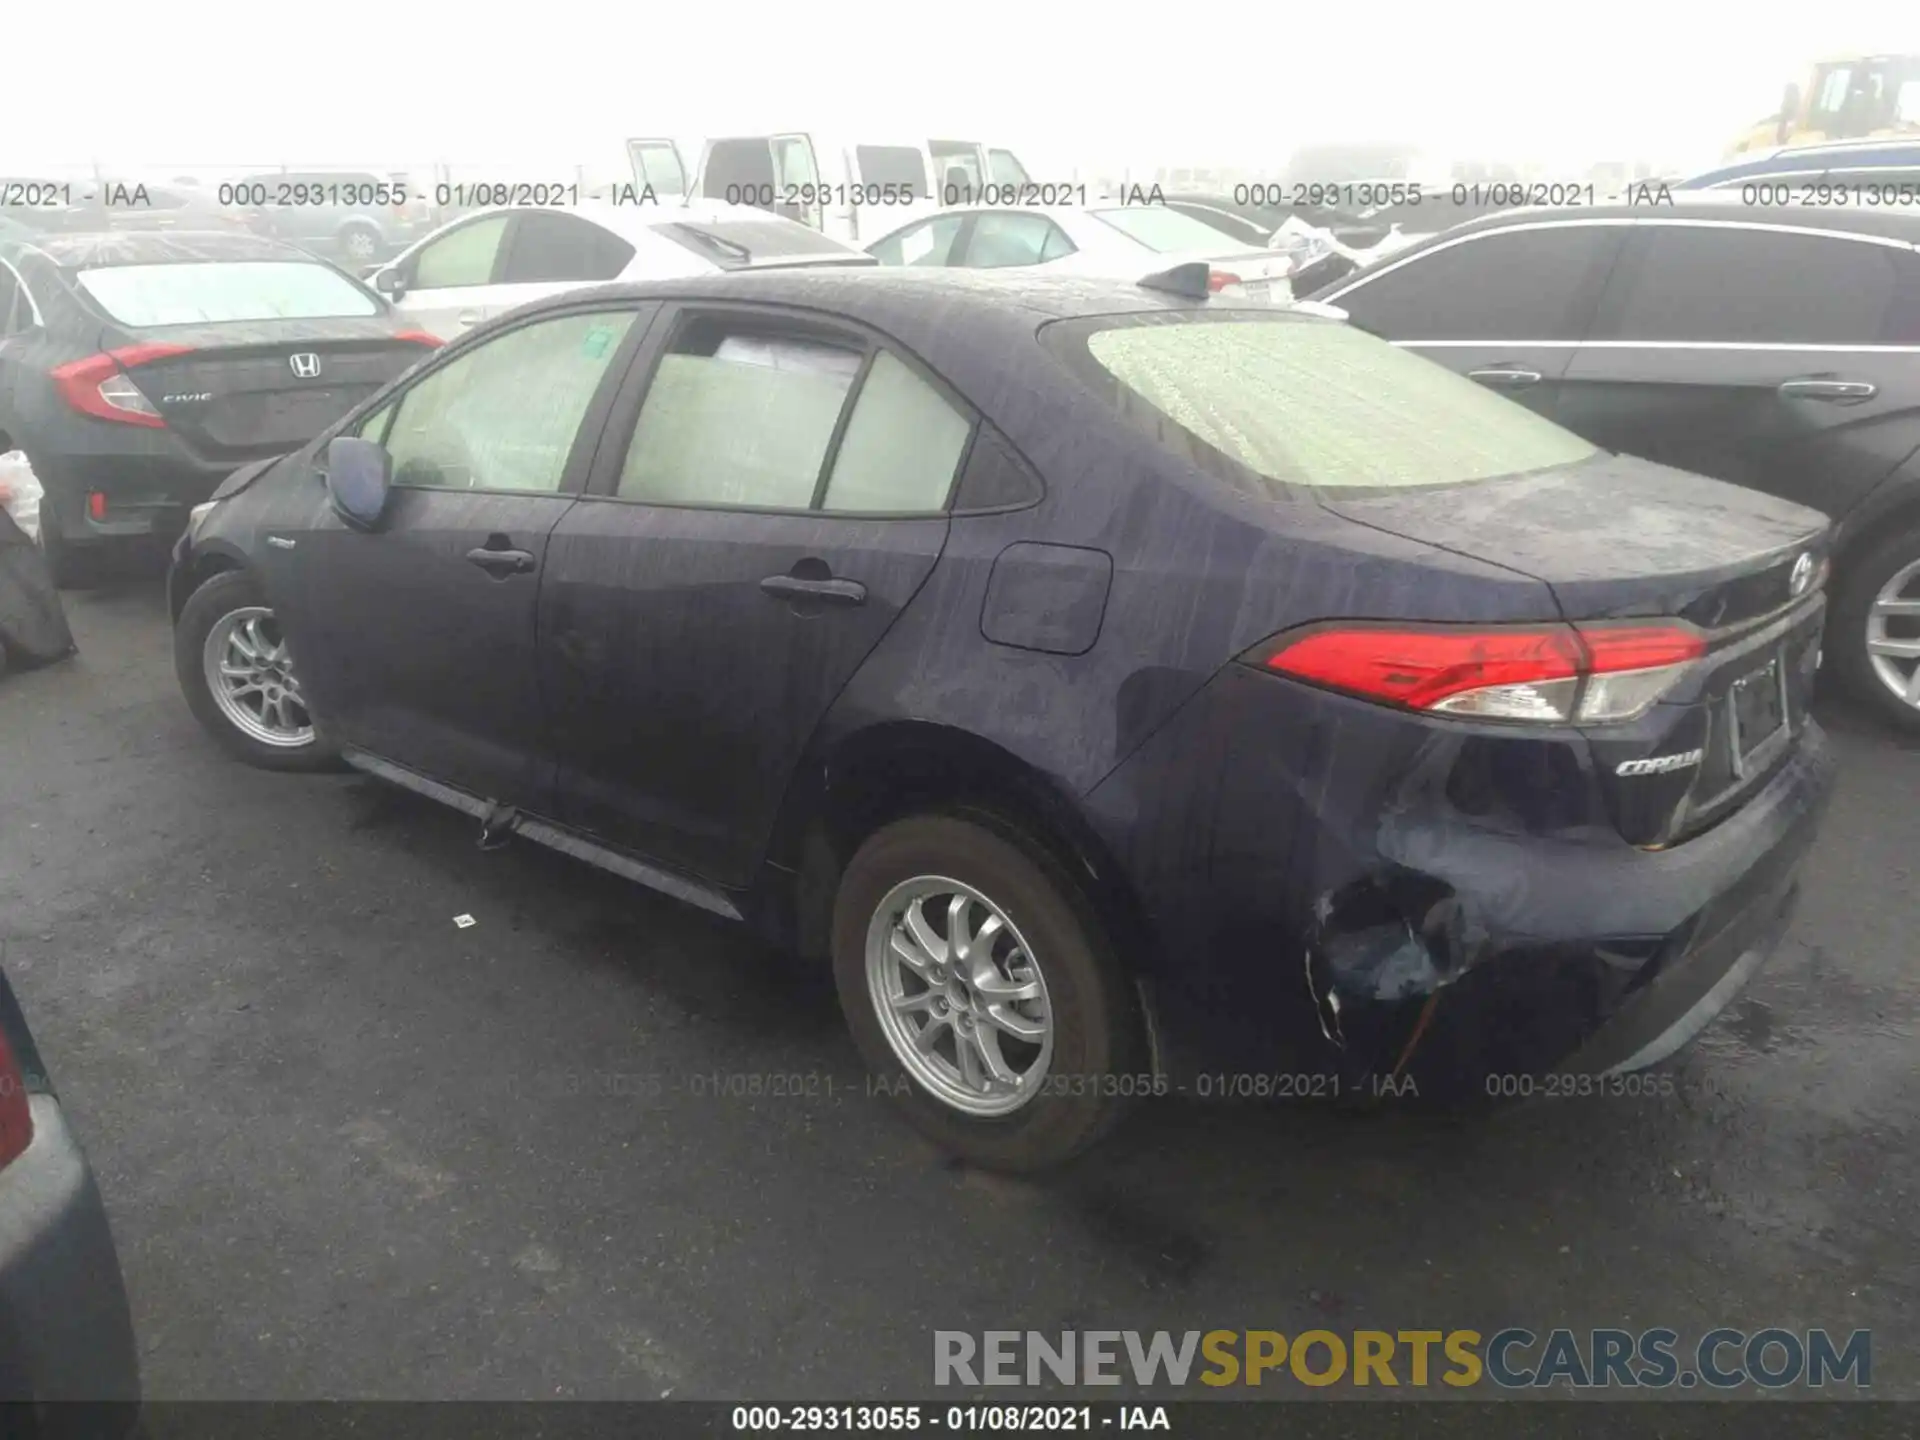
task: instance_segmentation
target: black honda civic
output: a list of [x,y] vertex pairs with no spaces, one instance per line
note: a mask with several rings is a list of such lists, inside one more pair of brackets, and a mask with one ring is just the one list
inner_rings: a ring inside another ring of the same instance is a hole
[[471,814],[487,840],[543,843],[731,919],[830,967],[864,1058],[920,1128],[971,1162],[1014,1170],[1053,1164],[1094,1141],[1138,1093],[1475,1096],[1536,1088],[1626,1090],[1724,1007],[1781,935],[1832,779],[1829,746],[1807,711],[1825,602],[1827,522],[1794,503],[1602,451],[1498,395],[1323,314],[1208,296],[1198,266],[1130,282],[1023,275],[765,273],[599,288],[524,307],[459,339],[295,454],[238,472],[195,514],[170,576],[178,674],[193,713],[232,754],[273,770],[352,766]]
[[155,231],[0,237],[0,451],[25,450],[46,493],[41,508],[41,540],[57,581],[67,585],[85,580],[103,554],[176,537],[190,509],[237,467],[299,446],[422,357],[440,341],[405,322],[386,300],[334,267],[288,244],[239,233]]

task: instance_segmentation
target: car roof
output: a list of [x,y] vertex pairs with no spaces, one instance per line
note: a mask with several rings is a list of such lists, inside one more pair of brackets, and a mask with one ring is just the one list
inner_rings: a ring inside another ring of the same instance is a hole
[[1677,193],[1672,202],[1645,200],[1635,203],[1610,203],[1591,206],[1517,207],[1474,218],[1452,227],[1392,257],[1396,260],[1436,241],[1522,223],[1602,221],[1651,223],[1681,221],[1808,229],[1877,236],[1920,245],[1920,206],[1908,211],[1867,205],[1759,206],[1743,203],[1737,192],[1686,192]]
[[35,233],[30,239],[9,237],[2,243],[15,252],[34,251],[58,267],[72,269],[188,262],[290,260],[324,263],[297,247],[266,237],[240,232],[208,231],[135,231]]
[[565,206],[510,205],[479,208],[458,217],[463,221],[494,215],[547,212],[567,214],[590,221],[624,238],[643,237],[659,225],[680,221],[697,223],[714,221],[757,222],[812,230],[797,221],[761,208],[696,198],[685,202],[620,204],[609,201],[583,200],[580,204]]

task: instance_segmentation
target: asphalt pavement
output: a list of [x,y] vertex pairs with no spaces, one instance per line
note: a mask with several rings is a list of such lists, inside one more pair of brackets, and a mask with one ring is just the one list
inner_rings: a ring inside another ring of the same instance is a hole
[[1790,941],[1721,1021],[1671,1067],[1671,1095],[1543,1100],[1469,1120],[1398,1109],[1357,1117],[1311,1102],[1232,1106],[1152,1102],[1097,1154],[1041,1182],[998,1179],[949,1165],[868,1092],[828,983],[717,920],[530,845],[483,853],[470,820],[365,778],[272,776],[229,762],[197,728],[178,695],[158,577],[67,596],[79,658],[0,681],[0,938],[6,965],[104,1188],[134,1306],[148,1394],[156,1398],[933,1398],[934,1330],[1612,1328],[1873,1330],[1873,1394],[1918,1399],[1920,1019],[1920,748],[1831,703],[1822,712],[1842,755],[1841,781]]

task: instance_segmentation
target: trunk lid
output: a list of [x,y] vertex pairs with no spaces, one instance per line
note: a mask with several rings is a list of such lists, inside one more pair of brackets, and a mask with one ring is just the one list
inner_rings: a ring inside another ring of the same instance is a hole
[[1481,483],[1348,495],[1323,490],[1320,503],[1342,517],[1510,569],[1547,583],[1569,622],[1680,618],[1703,632],[1708,652],[1660,702],[1635,721],[1585,729],[1597,772],[1622,834],[1635,844],[1657,849],[1697,834],[1739,807],[1790,757],[1804,730],[1818,661],[1830,527],[1825,515],[1775,497],[1629,457],[1604,455],[1574,465]]
[[188,347],[185,351],[138,364],[126,371],[178,437],[205,460],[238,463],[295,449],[432,351],[428,345],[400,338],[396,326],[386,317],[152,328],[138,332],[141,342]]

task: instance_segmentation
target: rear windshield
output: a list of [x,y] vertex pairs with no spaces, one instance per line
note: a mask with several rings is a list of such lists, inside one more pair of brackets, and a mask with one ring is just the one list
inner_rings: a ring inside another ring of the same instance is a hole
[[776,217],[732,220],[679,220],[658,224],[658,233],[703,256],[723,269],[740,268],[779,257],[836,256],[865,263],[870,257],[806,225]]
[[298,261],[238,261],[230,262],[181,262],[86,269],[77,272],[78,283],[116,322],[135,328],[204,323],[373,316],[381,311],[378,299],[339,273],[323,265]]
[[1103,328],[1049,326],[1048,344],[1081,355],[1083,371],[1123,414],[1209,469],[1255,495],[1276,496],[1289,486],[1353,489],[1458,484],[1578,462],[1597,453],[1595,447],[1544,418],[1442,367],[1342,323],[1281,317],[1212,319],[1176,312]]
[[1185,250],[1217,249],[1242,246],[1244,242],[1191,216],[1163,206],[1147,205],[1122,207],[1091,212],[1099,219],[1150,249],[1163,253]]

